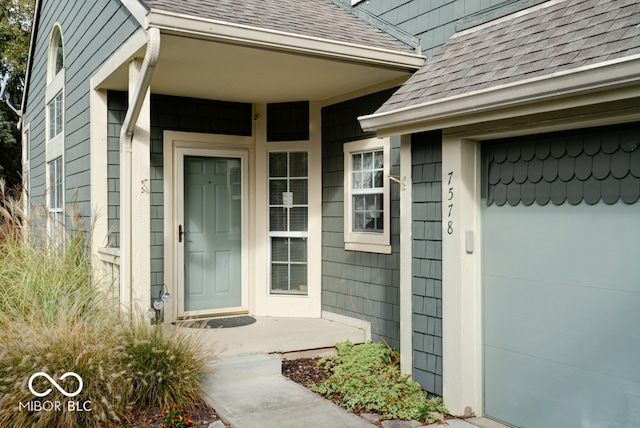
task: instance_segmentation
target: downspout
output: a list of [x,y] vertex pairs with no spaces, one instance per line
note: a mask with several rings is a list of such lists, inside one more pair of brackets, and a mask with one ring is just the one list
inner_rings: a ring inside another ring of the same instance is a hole
[[148,39],[146,52],[135,89],[130,97],[129,105],[120,134],[120,219],[120,283],[121,303],[124,296],[128,296],[123,300],[129,305],[128,309],[132,315],[133,311],[132,266],[132,216],[133,212],[132,201],[132,146],[134,130],[142,108],[146,94],[149,89],[152,76],[159,57],[160,47],[160,29],[152,27],[148,29]]

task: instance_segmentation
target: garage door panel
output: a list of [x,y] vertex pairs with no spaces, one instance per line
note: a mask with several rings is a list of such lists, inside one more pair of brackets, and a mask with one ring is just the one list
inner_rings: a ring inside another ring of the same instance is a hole
[[556,206],[552,205],[542,206],[491,206],[484,209],[483,218],[483,233],[485,244],[483,258],[483,275],[489,275],[523,278],[596,287],[639,292],[640,264],[637,257],[640,222],[640,204],[628,205],[621,203],[610,205],[601,203],[593,206],[585,204]]
[[634,319],[639,319],[640,293],[604,289],[515,278],[485,276],[484,281],[485,339],[485,345],[527,355],[533,355],[561,364],[616,377],[626,378],[640,383],[640,322],[628,323]]
[[524,424],[527,428],[536,427],[558,427],[575,428],[604,427],[625,427],[640,426],[640,383],[592,372],[536,357],[487,346],[485,350],[485,359],[491,363],[485,365],[485,412],[495,418],[506,422],[519,421],[534,421]]
[[545,205],[490,206],[483,209],[483,278],[485,409],[487,415],[513,424],[531,427],[568,426],[585,427],[617,427],[640,426],[640,263],[638,247],[640,240],[640,204],[628,205],[619,202],[615,204]]

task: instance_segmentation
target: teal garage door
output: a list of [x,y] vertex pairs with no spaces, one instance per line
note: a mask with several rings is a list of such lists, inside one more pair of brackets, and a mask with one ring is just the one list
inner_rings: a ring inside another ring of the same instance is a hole
[[483,143],[484,172],[482,225],[483,257],[484,411],[488,416],[513,426],[526,427],[640,427],[640,202],[640,126],[630,125]]

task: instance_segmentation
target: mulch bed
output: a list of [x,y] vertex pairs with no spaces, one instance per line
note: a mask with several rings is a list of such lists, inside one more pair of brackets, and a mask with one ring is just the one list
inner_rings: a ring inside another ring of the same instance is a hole
[[320,358],[301,358],[299,359],[290,360],[284,359],[282,362],[282,374],[291,380],[308,388],[313,384],[319,384],[327,378],[327,375],[324,370],[317,368],[316,366]]
[[[212,423],[220,419],[216,413],[215,410],[206,404],[197,405],[193,411],[186,412],[185,410],[184,415],[190,417],[192,422],[192,426],[206,428]],[[155,408],[148,411],[148,412],[136,415],[126,425],[131,428],[162,428],[162,414],[161,409]],[[225,426],[230,427],[226,423]]]

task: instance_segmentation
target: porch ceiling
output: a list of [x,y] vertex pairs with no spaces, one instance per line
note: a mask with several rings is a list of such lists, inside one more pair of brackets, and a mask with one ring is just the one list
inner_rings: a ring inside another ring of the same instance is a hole
[[[412,65],[401,66],[319,55],[298,50],[294,52],[230,42],[223,42],[162,33],[160,55],[151,84],[151,93],[188,97],[253,103],[310,100],[324,100],[344,94],[387,83],[400,84],[409,77],[416,67]],[[123,64],[100,84],[100,88],[126,91],[128,87],[128,68]],[[142,58],[145,54],[142,47],[135,56]]]

